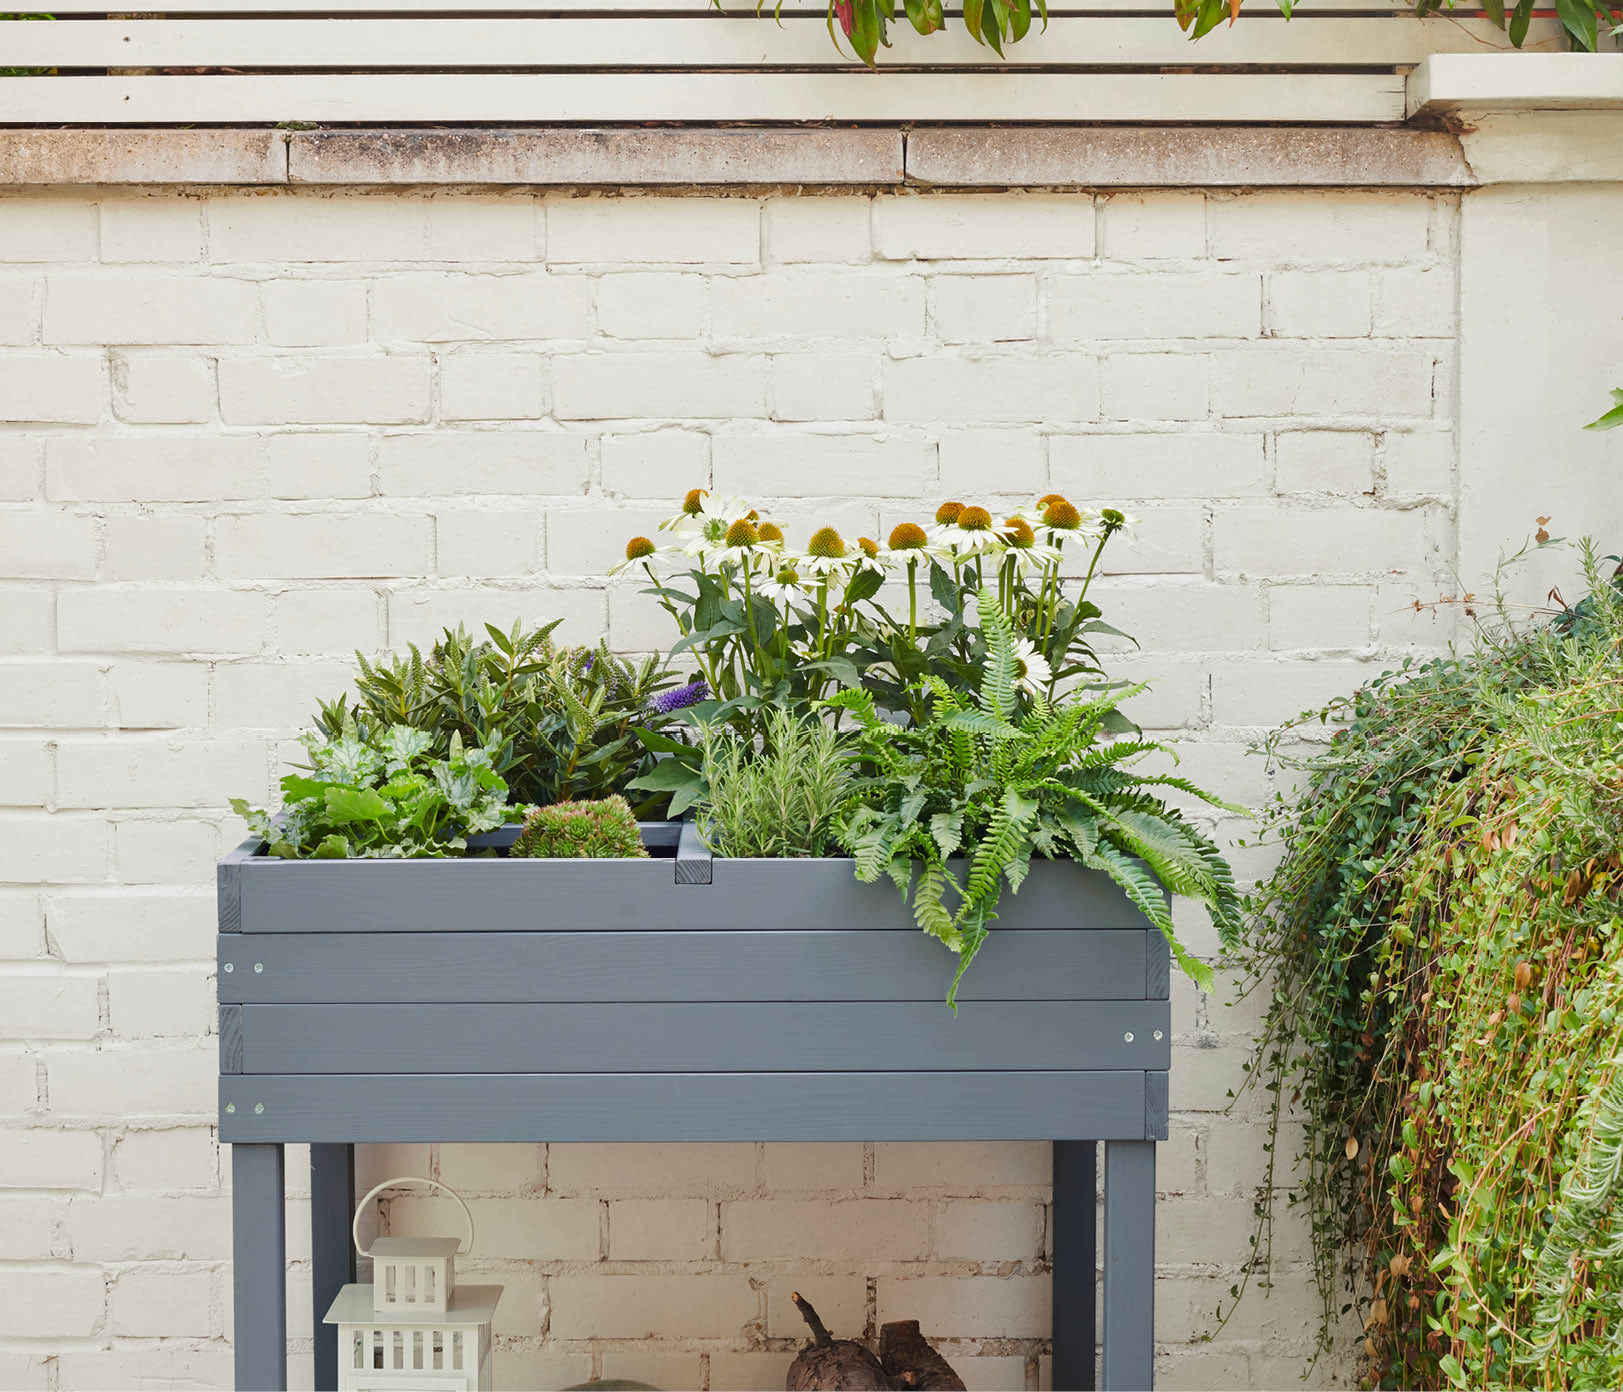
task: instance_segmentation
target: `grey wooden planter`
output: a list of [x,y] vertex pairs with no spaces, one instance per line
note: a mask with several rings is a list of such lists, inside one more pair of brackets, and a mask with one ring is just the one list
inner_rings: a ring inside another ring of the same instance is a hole
[[334,1386],[334,1348],[318,1317],[354,1268],[347,1238],[355,1143],[404,1141],[1054,1140],[1054,1387],[1091,1388],[1095,1376],[1096,1148],[1105,1141],[1103,1386],[1149,1387],[1153,1352],[1154,1141],[1166,1137],[1169,962],[1164,941],[1108,880],[1069,864],[1037,862],[1018,896],[1006,896],[994,933],[966,980],[956,1018],[943,1005],[953,959],[918,931],[893,885],[857,883],[849,860],[712,860],[689,826],[645,824],[650,860],[280,861],[247,842],[219,864],[220,1136],[233,1145],[236,1376],[240,1388],[285,1387],[283,1144],[311,1142],[318,1389]]

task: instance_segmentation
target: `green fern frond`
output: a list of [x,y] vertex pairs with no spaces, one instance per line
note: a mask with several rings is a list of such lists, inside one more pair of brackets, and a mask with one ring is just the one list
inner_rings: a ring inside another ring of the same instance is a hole
[[1215,989],[1215,978],[1211,968],[1188,953],[1176,937],[1164,892],[1160,884],[1146,866],[1123,853],[1108,842],[1102,841],[1096,846],[1091,862],[1094,867],[1102,870],[1121,887],[1133,904],[1162,932],[1177,963],[1201,990],[1209,994]]
[[1144,860],[1163,884],[1174,893],[1209,903],[1216,901],[1217,892],[1197,845],[1190,839],[1179,824],[1164,817],[1136,810],[1114,814],[1106,827],[1105,835],[1123,850]]
[[954,923],[954,918],[943,902],[950,880],[943,867],[937,863],[926,861],[919,866],[919,874],[913,890],[913,913],[919,928],[955,951],[961,950],[962,938]]
[[987,650],[979,695],[981,709],[1006,723],[1012,719],[1016,705],[1017,666],[1014,653],[1014,637],[1008,621],[992,592],[984,588],[976,594],[979,619]]

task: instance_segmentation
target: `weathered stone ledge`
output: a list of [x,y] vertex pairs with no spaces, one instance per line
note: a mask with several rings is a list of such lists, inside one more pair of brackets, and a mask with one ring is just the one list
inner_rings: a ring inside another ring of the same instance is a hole
[[810,128],[570,128],[270,130],[242,129],[0,129],[0,185],[295,186],[800,187],[857,188],[1166,188],[1175,187],[1468,188],[1478,183],[1456,137],[1445,132],[1365,127],[1012,127]]

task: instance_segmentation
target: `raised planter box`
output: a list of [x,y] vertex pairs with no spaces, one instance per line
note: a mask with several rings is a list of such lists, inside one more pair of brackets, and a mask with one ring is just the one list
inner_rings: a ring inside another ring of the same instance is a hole
[[[647,824],[648,860],[280,861],[248,842],[220,863],[221,1138],[233,1144],[239,1386],[281,1387],[284,1374],[282,1145],[313,1142],[315,1304],[323,1309],[351,1273],[346,1222],[355,1141],[1056,1140],[1054,1263],[1055,1387],[1091,1387],[1094,1373],[1095,1141],[1106,1141],[1104,1386],[1148,1387],[1152,1370],[1154,1141],[1166,1136],[1170,1022],[1168,953],[1161,937],[1108,880],[1068,863],[1037,863],[1018,896],[1007,896],[994,933],[966,980],[957,1017],[943,1005],[953,959],[918,931],[894,886],[859,884],[848,860],[712,861],[689,826]],[[318,1340],[316,1386],[330,1385],[333,1357]]]

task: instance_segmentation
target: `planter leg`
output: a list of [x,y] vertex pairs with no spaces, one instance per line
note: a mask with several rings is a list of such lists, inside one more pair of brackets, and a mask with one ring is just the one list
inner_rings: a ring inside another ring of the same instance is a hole
[[1093,1392],[1096,1383],[1097,1166],[1097,1144],[1092,1141],[1056,1141],[1053,1146],[1052,1293],[1053,1364],[1052,1383],[1057,1392]]
[[349,1237],[355,1201],[354,1178],[354,1147],[350,1144],[311,1144],[311,1192],[312,1297],[314,1340],[314,1392],[337,1392],[337,1327],[323,1323],[324,1316],[343,1286],[355,1281],[355,1253]]
[[1104,1274],[1102,1385],[1106,1392],[1144,1392],[1152,1386],[1154,1345],[1154,1261],[1155,1143],[1151,1141],[1110,1141],[1105,1144]]
[[287,1386],[284,1149],[281,1144],[232,1144],[235,1380],[239,1392],[279,1392]]

